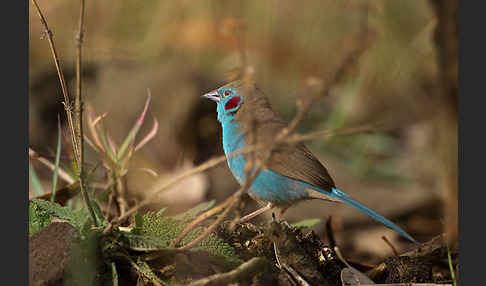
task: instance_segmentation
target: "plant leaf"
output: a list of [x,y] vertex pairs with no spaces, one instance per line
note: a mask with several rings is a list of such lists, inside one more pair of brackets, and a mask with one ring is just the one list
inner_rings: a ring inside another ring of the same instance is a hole
[[96,127],[96,124],[103,118],[108,114],[106,113],[105,113],[94,120],[94,112],[92,107],[88,103],[87,107],[87,111],[88,127],[93,138],[93,146],[98,146],[96,147],[100,149],[100,151],[104,151],[103,146],[100,141]]
[[[143,217],[142,227],[137,230],[137,235],[130,233],[125,236],[132,248],[136,247],[136,250],[146,250],[144,251],[169,249],[170,242],[174,240],[190,222],[196,216],[202,211],[212,207],[214,201],[200,204],[184,213],[176,216],[162,216],[161,213],[147,212]],[[216,236],[212,233],[204,239],[194,248],[190,251],[205,251],[213,255],[225,258],[226,262],[240,264],[241,262],[237,257],[233,247]],[[181,245],[186,244],[193,240],[204,231],[204,227],[197,227],[187,235],[183,240]]]
[[146,262],[139,258],[136,264],[134,265],[132,264],[138,271],[148,278],[154,281],[156,281],[160,283],[163,283],[163,281],[154,273],[150,267]]
[[154,177],[158,177],[159,176],[157,172],[149,168],[136,168],[131,170],[142,171]]
[[117,151],[117,146],[115,142],[108,133],[107,135],[108,143],[115,154]]
[[300,221],[291,225],[294,227],[297,228],[311,228],[320,223],[320,219],[315,218],[313,219],[308,219]]
[[134,150],[135,151],[139,150],[141,148],[151,140],[154,138],[158,131],[158,128],[159,124],[157,119],[155,117],[153,126],[151,130],[136,146]]
[[447,251],[448,264],[451,276],[453,284],[453,286],[456,286],[456,281],[454,269],[452,261],[451,254],[449,246],[449,245],[446,241]]
[[130,232],[120,231],[122,237],[120,241],[122,245],[126,248],[137,251],[154,251],[161,250],[170,248],[168,242],[163,239],[162,238],[145,234],[135,234]]
[[148,94],[143,111],[137,120],[124,141],[117,155],[117,159],[120,160],[125,154],[129,146],[133,146],[133,144],[135,140],[136,135],[138,132],[144,121],[149,104],[150,104],[151,96],[150,90],[148,90]]
[[56,217],[65,220],[79,231],[80,231],[81,235],[85,235],[87,233],[83,232],[87,229],[87,226],[91,226],[92,224],[90,216],[87,210],[83,209],[76,211],[68,207],[63,207],[58,204],[43,200],[37,199],[32,199],[29,204],[29,208],[32,206],[33,210],[37,212],[37,215],[47,216],[52,217]]
[[107,140],[107,135],[108,137],[107,131],[101,121],[99,128],[101,129],[100,135],[101,133],[101,141],[103,145],[104,150],[106,150],[106,153],[113,163],[116,162],[117,162],[117,156],[115,155],[113,150],[112,150],[110,145]]
[[104,228],[108,226],[108,222],[103,213],[97,201],[93,200],[91,200],[92,206],[93,206],[93,210],[96,216],[98,222],[100,222],[100,227]]
[[50,224],[51,220],[51,215],[41,209],[39,209],[37,205],[33,204],[29,204],[29,236],[31,236],[36,233],[43,229],[45,227]]
[[137,212],[134,216],[134,226],[132,230],[131,229],[131,233],[136,234],[136,235],[140,234],[143,228],[143,216],[141,215]]

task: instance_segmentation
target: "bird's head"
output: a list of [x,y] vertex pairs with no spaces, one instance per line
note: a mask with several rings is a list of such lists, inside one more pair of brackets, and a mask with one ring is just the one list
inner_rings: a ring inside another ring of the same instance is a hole
[[223,86],[217,89],[207,93],[202,96],[217,103],[218,120],[222,123],[226,120],[231,120],[240,108],[244,101],[244,97],[241,91],[241,81],[236,81]]

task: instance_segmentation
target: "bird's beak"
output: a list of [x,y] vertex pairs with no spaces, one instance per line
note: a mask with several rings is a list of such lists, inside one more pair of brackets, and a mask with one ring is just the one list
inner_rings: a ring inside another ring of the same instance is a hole
[[213,91],[207,93],[201,96],[208,99],[209,99],[213,101],[218,102],[220,101],[220,98],[217,90],[213,90]]

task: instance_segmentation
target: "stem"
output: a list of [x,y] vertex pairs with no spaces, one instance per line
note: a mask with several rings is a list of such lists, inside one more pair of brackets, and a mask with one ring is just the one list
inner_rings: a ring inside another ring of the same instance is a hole
[[78,33],[76,37],[76,86],[75,109],[75,116],[77,125],[76,132],[76,140],[79,145],[78,148],[78,156],[77,160],[78,164],[78,175],[80,183],[80,189],[89,211],[93,220],[94,224],[97,228],[98,224],[87,190],[84,163],[84,142],[82,112],[83,114],[82,89],[82,47],[84,35],[83,30],[84,26],[85,0],[80,0],[80,13],[78,25]]
[[67,115],[68,122],[71,135],[72,143],[75,156],[78,156],[78,145],[76,139],[74,126],[72,116],[72,109],[69,96],[61,66],[60,60],[57,54],[55,46],[53,41],[52,34],[44,17],[36,1],[37,0],[31,0],[34,5],[41,22],[44,27],[45,31],[50,47],[60,82],[62,91],[64,98],[64,105]]
[[87,192],[84,178],[84,174],[82,148],[83,143],[82,130],[81,109],[81,58],[82,36],[82,30],[84,23],[84,0],[81,0],[79,28],[77,40],[77,60],[76,75],[77,81],[76,110],[76,128],[74,125],[72,115],[72,108],[63,72],[62,73],[61,64],[55,48],[54,42],[52,37],[52,33],[48,26],[47,22],[38,5],[36,0],[31,0],[36,9],[36,11],[45,30],[60,82],[62,91],[64,98],[64,106],[66,111],[75,159],[79,172],[80,188],[85,202],[92,218],[95,226],[99,226]]

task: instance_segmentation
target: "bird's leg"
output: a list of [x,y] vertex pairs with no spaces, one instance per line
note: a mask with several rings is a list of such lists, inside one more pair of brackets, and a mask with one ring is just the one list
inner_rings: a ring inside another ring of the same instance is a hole
[[281,216],[282,217],[284,212],[290,207],[288,206],[280,206],[274,214],[274,218],[273,216],[274,221],[275,221],[281,224],[284,224],[286,227],[291,228],[291,227],[287,221],[285,220],[281,220]]
[[242,223],[247,221],[258,215],[259,215],[273,208],[275,206],[271,203],[269,203],[264,207],[259,209],[241,218],[239,222]]

